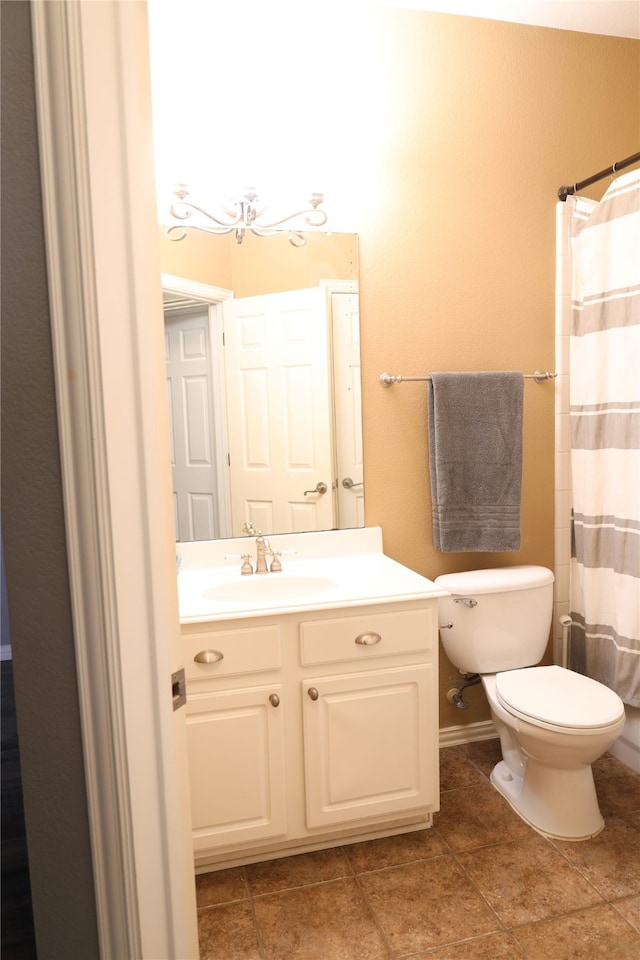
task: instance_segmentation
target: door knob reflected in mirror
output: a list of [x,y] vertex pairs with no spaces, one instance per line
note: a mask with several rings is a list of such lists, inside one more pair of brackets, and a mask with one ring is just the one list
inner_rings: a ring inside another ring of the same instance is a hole
[[342,486],[347,489],[350,489],[363,486],[363,482],[355,483],[351,477],[345,477],[342,481]]
[[317,483],[316,488],[309,490],[304,491],[304,496],[315,493],[321,494],[321,495],[326,493],[328,489],[327,483],[321,481]]

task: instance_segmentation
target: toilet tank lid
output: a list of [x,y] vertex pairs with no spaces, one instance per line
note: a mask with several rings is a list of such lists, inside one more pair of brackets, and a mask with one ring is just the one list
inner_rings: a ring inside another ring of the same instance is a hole
[[535,588],[553,583],[554,579],[553,573],[545,567],[533,565],[522,565],[510,567],[483,569],[442,575],[436,578],[434,582],[451,594],[466,596],[495,593]]

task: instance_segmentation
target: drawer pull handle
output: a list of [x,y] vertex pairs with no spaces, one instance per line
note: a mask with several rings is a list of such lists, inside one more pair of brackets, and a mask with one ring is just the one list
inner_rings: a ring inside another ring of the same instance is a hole
[[307,692],[311,700],[316,701],[317,701],[319,697],[319,693],[316,687],[310,687]]
[[373,632],[369,632],[358,635],[355,639],[355,643],[359,645],[372,645],[376,644],[380,642],[382,638],[380,634]]
[[224,656],[222,652],[215,650],[208,649],[198,652],[194,657],[194,662],[198,663],[207,664],[215,663],[223,660]]
[[270,703],[274,708],[279,706],[280,702],[280,699],[278,695],[274,693],[272,693],[269,697],[269,701]]

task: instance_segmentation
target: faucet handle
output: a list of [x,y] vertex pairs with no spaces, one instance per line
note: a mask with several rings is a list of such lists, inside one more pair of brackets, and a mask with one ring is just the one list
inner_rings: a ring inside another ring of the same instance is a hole
[[282,572],[282,565],[280,561],[281,552],[272,552],[272,561],[270,567],[270,572]]

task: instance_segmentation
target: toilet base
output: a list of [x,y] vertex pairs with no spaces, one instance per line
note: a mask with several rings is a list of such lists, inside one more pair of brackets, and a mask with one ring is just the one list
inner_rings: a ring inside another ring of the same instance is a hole
[[591,766],[568,770],[552,768],[541,764],[529,756],[523,778],[515,775],[502,760],[494,767],[490,778],[493,785],[505,798],[520,817],[539,833],[550,838],[571,841],[581,841],[597,836],[605,826],[599,809]]

